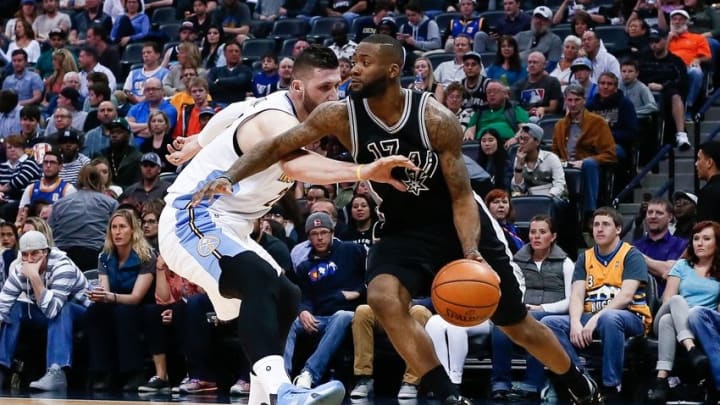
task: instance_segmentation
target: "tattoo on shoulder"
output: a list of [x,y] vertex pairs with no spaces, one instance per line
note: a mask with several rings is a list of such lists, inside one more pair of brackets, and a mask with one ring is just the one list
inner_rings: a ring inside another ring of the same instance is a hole
[[434,148],[440,151],[460,147],[462,143],[463,131],[458,119],[454,114],[434,98],[429,98],[426,107],[425,116],[425,120],[429,138]]
[[323,135],[334,135],[347,147],[350,142],[349,118],[346,101],[335,101],[325,103],[314,111],[311,117],[323,130]]

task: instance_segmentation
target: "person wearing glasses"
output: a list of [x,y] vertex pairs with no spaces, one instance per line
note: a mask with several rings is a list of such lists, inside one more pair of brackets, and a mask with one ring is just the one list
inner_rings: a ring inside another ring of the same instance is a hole
[[[144,88],[152,77],[162,81],[169,72],[166,68],[162,67],[160,59],[162,55],[160,45],[154,42],[147,42],[143,44],[142,53],[143,67],[131,70],[127,77],[123,87],[124,92],[128,95],[129,102],[137,104],[145,100],[146,95]],[[161,92],[160,96],[165,95]],[[160,88],[162,91],[162,84]]]
[[177,111],[173,105],[163,98],[164,94],[161,80],[157,78],[151,78],[146,81],[143,89],[144,99],[145,100],[131,107],[126,118],[133,132],[137,136],[136,142],[139,147],[145,139],[151,136],[149,125],[150,113],[156,111],[162,111],[168,116],[170,124],[173,128],[177,120]]
[[75,186],[59,177],[59,173],[62,168],[62,159],[59,151],[54,149],[46,152],[43,158],[42,172],[43,174],[41,178],[31,183],[25,190],[20,201],[18,213],[15,222],[17,224],[22,224],[27,216],[27,207],[37,201],[42,200],[53,203],[65,196],[76,192]]
[[301,371],[293,383],[299,387],[310,388],[318,384],[328,368],[331,358],[341,345],[351,325],[355,308],[364,301],[366,287],[364,282],[366,251],[363,246],[352,242],[344,242],[333,238],[334,223],[329,214],[317,212],[308,217],[305,226],[305,230],[311,245],[310,251],[303,262],[298,265],[296,270],[302,298],[298,310],[298,316],[293,323],[287,338],[284,354],[284,362],[289,374],[292,374],[294,350],[297,336],[303,334],[320,336],[321,340],[309,358],[305,361]]

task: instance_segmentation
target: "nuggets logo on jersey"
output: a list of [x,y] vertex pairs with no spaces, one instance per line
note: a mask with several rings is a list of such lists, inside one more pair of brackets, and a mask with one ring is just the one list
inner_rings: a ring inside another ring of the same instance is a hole
[[319,281],[325,278],[325,277],[334,275],[337,271],[337,266],[334,262],[330,261],[331,262],[321,262],[312,267],[308,273],[309,280],[314,283]]

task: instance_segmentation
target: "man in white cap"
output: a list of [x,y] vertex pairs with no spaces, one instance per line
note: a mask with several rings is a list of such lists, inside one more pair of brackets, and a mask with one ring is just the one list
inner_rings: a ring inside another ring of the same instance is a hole
[[555,64],[560,60],[562,49],[562,40],[557,35],[550,31],[551,20],[553,16],[552,10],[546,6],[538,6],[533,11],[533,16],[530,30],[521,32],[515,36],[520,54],[520,58],[523,63],[526,63],[530,54],[535,51],[543,53],[549,63],[544,68],[548,71],[553,71]]
[[[708,40],[703,35],[692,33],[688,31],[688,24],[690,17],[687,11],[679,9],[671,12],[670,17],[670,28],[668,38],[668,51],[680,57],[686,65],[689,81],[688,92],[686,100],[686,108],[690,112],[701,89],[704,75],[700,65],[704,62],[710,62],[712,56]],[[686,120],[690,117],[686,113]]]
[[[38,380],[30,383],[30,388],[45,391],[59,391],[67,388],[67,381],[63,368],[71,367],[73,348],[73,326],[83,315],[90,302],[86,295],[88,288],[88,282],[84,275],[63,251],[50,247],[44,234],[37,231],[28,231],[18,240],[21,260],[17,260],[10,266],[8,278],[0,292],[0,367],[0,385],[10,366],[22,327],[27,324],[42,325],[47,328],[47,345],[46,360],[48,369],[46,374]],[[22,292],[26,293],[31,302],[17,301]]]

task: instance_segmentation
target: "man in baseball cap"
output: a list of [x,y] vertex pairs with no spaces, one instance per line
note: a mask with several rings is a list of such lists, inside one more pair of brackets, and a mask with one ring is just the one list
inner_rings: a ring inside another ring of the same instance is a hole
[[531,52],[541,52],[549,62],[548,71],[552,70],[555,64],[560,58],[563,46],[561,38],[554,33],[550,31],[553,14],[551,9],[546,6],[539,6],[533,10],[530,30],[519,32],[516,36],[521,62],[526,63]]
[[128,187],[138,180],[140,172],[139,167],[142,154],[133,146],[129,144],[131,133],[131,129],[129,124],[125,118],[117,118],[104,125],[108,131],[110,142],[110,146],[102,150],[101,154],[109,161],[110,165],[109,169],[112,171],[113,182],[121,187]]
[[[47,332],[47,373],[38,380],[30,383],[30,388],[43,391],[62,391],[68,387],[64,369],[69,368],[72,362],[73,342],[73,327],[76,320],[80,318],[91,302],[86,295],[88,283],[85,277],[63,251],[51,248],[44,233],[32,230],[23,234],[18,243],[20,252],[19,257],[10,267],[8,278],[2,288],[3,304],[0,308],[0,329],[0,345],[5,349],[0,352],[0,364],[7,365],[11,364],[22,328],[31,320],[34,325],[44,324]],[[21,292],[25,292],[30,303],[17,301]],[[0,382],[5,376],[4,366],[0,371]]]
[[157,153],[153,152],[149,152],[142,155],[140,159],[140,170],[141,180],[127,188],[123,194],[119,199],[128,198],[142,204],[148,201],[164,198],[168,187],[172,184],[159,178],[163,165],[163,161]]
[[585,90],[585,96],[586,100],[590,100],[594,96],[597,91],[597,84],[592,79],[592,63],[587,57],[578,57],[572,62],[571,67],[572,77],[576,83],[582,86]]

